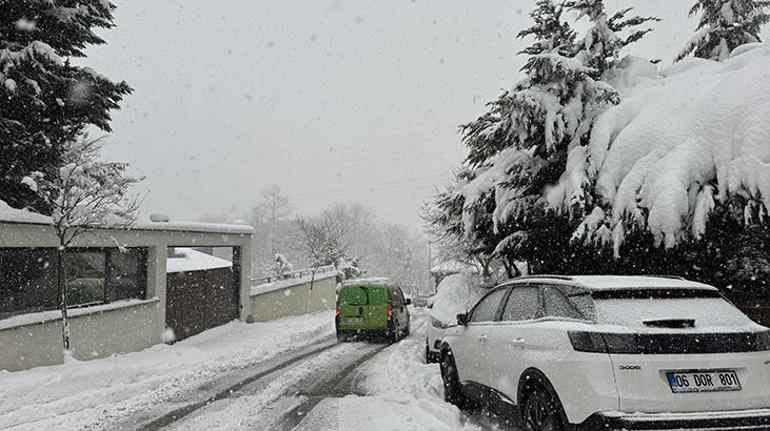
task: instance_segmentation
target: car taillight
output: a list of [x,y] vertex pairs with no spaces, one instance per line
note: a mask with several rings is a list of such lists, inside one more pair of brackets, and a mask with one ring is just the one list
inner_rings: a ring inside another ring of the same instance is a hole
[[635,354],[640,353],[640,349],[635,338],[634,334],[607,334],[592,332],[571,331],[569,334],[570,341],[575,351],[594,353]]
[[335,317],[339,317],[340,316],[340,312],[341,311],[337,310],[335,312]]
[[757,351],[770,351],[770,331],[765,331],[756,334],[756,347]]
[[393,313],[393,309],[389,307],[387,311],[387,315],[389,318],[392,317]]
[[569,338],[574,350],[579,352],[600,353],[608,353],[607,346],[601,333],[570,331],[568,334]]
[[336,302],[335,311],[335,317],[339,317],[340,316],[340,312],[339,307],[340,309],[340,305],[339,301]]

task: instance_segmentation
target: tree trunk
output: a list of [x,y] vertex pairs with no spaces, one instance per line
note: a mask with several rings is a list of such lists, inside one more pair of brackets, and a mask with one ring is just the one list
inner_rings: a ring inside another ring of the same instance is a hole
[[521,271],[516,264],[512,259],[505,259],[503,262],[508,278],[511,279],[518,277],[522,275]]
[[57,281],[60,300],[60,307],[62,315],[62,336],[63,348],[66,352],[70,350],[70,338],[69,325],[67,311],[67,293],[66,282],[65,259],[66,252],[64,248],[60,247],[58,251],[57,276]]

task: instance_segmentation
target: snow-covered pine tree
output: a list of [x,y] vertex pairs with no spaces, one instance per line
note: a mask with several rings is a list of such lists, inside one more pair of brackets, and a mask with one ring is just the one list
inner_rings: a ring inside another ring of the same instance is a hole
[[593,69],[591,76],[597,79],[607,70],[614,66],[619,59],[621,50],[626,46],[637,41],[652,30],[651,28],[638,29],[637,27],[648,22],[660,21],[654,17],[627,16],[634,8],[623,9],[610,16],[607,12],[603,0],[576,0],[566,2],[565,6],[577,12],[579,18],[586,17],[591,21],[592,26],[578,43],[579,52],[576,57],[587,66]]
[[[579,172],[586,163],[588,139],[596,117],[620,101],[617,91],[599,79],[603,73],[618,62],[622,48],[644,36],[650,29],[636,29],[640,25],[657,19],[649,17],[628,17],[629,8],[608,17],[602,1],[584,0],[558,3],[552,0],[539,0],[531,16],[536,24],[520,33],[521,37],[534,37],[534,43],[520,53],[530,56],[522,70],[527,76],[490,105],[489,111],[471,123],[461,126],[464,142],[470,150],[465,164],[474,177],[451,197],[444,198],[454,203],[463,202],[462,218],[465,236],[477,244],[496,244],[492,254],[509,262],[523,256],[537,259],[535,255],[552,252],[553,223],[538,223],[546,216],[551,189],[565,174]],[[561,190],[560,199],[567,200],[570,216],[579,217],[592,205],[589,176],[583,171],[570,180],[571,188]],[[566,10],[574,10],[589,17],[593,24],[586,35],[580,40],[562,16]],[[556,222],[568,226],[573,219],[564,217]],[[563,239],[559,244],[569,244],[569,238]]]
[[131,90],[125,82],[115,83],[88,68],[73,66],[67,58],[84,56],[86,46],[105,43],[93,30],[112,27],[113,5],[105,0],[54,1],[44,0],[0,0],[0,101],[0,168],[0,197],[13,207],[29,207],[48,214],[52,209],[20,181],[34,171],[45,173],[49,177],[57,174],[62,160],[63,146],[75,140],[87,126],[93,125],[109,132],[110,111],[118,108],[118,104]]
[[700,58],[722,61],[726,59],[735,48],[746,43],[760,42],[759,34],[762,26],[770,22],[770,15],[766,12],[770,5],[770,1],[748,0],[697,0],[690,12],[690,16],[701,14],[695,33],[675,59],[678,61],[690,55]]
[[[556,183],[566,168],[569,150],[584,144],[596,116],[619,101],[618,93],[609,86],[591,77],[597,72],[572,56],[581,51],[581,45],[576,43],[576,34],[562,18],[565,6],[549,0],[540,0],[532,14],[535,25],[521,32],[520,37],[534,36],[534,43],[521,53],[530,56],[522,70],[527,76],[490,105],[490,110],[474,122],[462,126],[463,138],[470,151],[466,163],[475,176],[463,189],[466,235],[487,236],[481,243],[494,242],[495,255],[512,260],[512,254],[526,248],[526,242],[533,239],[528,227],[544,210],[543,193],[551,185]],[[488,214],[493,228],[483,222]]]

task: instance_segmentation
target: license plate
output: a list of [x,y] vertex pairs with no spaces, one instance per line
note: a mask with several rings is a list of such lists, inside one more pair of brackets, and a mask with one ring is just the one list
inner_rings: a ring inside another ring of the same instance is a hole
[[359,323],[363,320],[362,319],[361,317],[349,317],[345,318],[345,320],[346,323],[350,323],[352,324]]
[[737,373],[733,370],[709,370],[707,371],[685,371],[667,372],[667,378],[673,393],[711,392],[732,391],[740,391],[742,388]]

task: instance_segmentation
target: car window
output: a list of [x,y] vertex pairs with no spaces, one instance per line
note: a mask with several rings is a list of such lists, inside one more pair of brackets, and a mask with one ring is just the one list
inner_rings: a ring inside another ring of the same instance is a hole
[[482,322],[493,321],[499,308],[501,302],[507,290],[506,288],[501,288],[490,293],[479,302],[474,309],[469,322]]
[[538,289],[533,286],[526,286],[524,287],[514,287],[504,309],[502,316],[502,320],[507,321],[520,321],[533,319],[539,316],[538,312],[541,311]]
[[544,287],[541,289],[542,295],[542,300],[544,307],[544,317],[558,317],[576,319],[584,319],[585,317],[575,303],[571,302],[562,290],[556,287]]
[[393,304],[396,305],[400,305],[404,302],[402,293],[401,293],[400,289],[397,288],[393,288],[392,290]]

